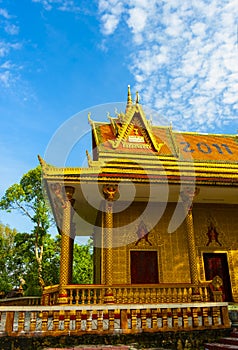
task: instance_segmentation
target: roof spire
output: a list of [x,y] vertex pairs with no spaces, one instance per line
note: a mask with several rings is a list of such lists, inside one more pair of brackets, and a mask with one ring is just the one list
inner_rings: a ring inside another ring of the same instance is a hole
[[126,113],[128,110],[132,105],[132,100],[130,88],[130,85],[128,85],[128,94],[127,98]]

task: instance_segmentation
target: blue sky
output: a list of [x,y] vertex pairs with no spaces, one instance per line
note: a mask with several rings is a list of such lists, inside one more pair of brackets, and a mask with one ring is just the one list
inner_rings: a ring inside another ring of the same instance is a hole
[[[238,41],[237,35],[238,15],[237,0],[163,0],[81,0],[24,0],[18,1],[0,0],[0,103],[1,125],[0,131],[1,169],[0,195],[13,183],[18,182],[22,175],[38,164],[37,154],[44,155],[51,138],[64,122],[77,113],[96,105],[121,101],[125,101],[127,93],[127,84],[131,85],[133,94],[139,89],[142,104],[152,107],[157,113],[153,118],[154,124],[160,124],[160,116],[173,123],[175,129],[193,131],[217,133],[237,133],[238,123]],[[0,212],[0,221],[23,231],[26,226],[21,218]],[[87,124],[87,112],[81,112],[80,117],[83,126]],[[98,117],[92,114],[93,120]]]

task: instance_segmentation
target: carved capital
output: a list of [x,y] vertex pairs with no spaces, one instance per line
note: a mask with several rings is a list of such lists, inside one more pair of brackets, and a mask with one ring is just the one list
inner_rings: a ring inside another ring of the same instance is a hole
[[111,202],[115,200],[116,195],[118,192],[118,185],[116,184],[105,184],[103,187],[103,193],[104,197],[107,201],[111,201]]
[[199,192],[199,188],[195,187],[189,187],[189,186],[185,188],[184,191],[182,191],[180,195],[181,197],[185,208],[190,211],[192,208],[194,196],[195,197],[197,196]]
[[74,195],[75,188],[71,186],[63,186],[59,183],[54,183],[52,184],[51,185],[51,190],[54,194],[58,200],[64,210],[66,208],[67,202],[68,201],[70,202],[73,207],[75,199],[72,199],[73,193]]
[[64,187],[66,195],[68,200],[71,201],[74,193],[75,192],[75,188],[72,186],[66,186]]

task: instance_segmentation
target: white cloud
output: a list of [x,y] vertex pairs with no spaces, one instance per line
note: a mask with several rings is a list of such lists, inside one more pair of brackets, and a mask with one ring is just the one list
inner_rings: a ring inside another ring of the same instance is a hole
[[49,11],[55,8],[61,11],[66,12],[78,12],[80,11],[80,7],[78,5],[79,2],[74,0],[32,0],[32,2],[39,3],[43,6],[45,10]]
[[0,65],[0,68],[3,69],[11,69],[14,65],[9,61],[5,61],[4,63]]
[[11,74],[9,70],[6,70],[2,72],[0,70],[0,82],[4,87],[8,88],[10,85],[12,79],[11,78]]
[[10,34],[11,35],[17,35],[19,32],[19,27],[17,25],[13,24],[7,23],[4,29],[5,29],[6,33]]
[[4,42],[1,42],[0,40],[0,57],[4,57],[9,51],[9,45]]
[[99,12],[101,16],[102,27],[102,31],[105,35],[109,35],[113,33],[116,30],[121,19],[121,15],[122,15],[124,9],[123,6],[123,1],[117,0],[101,0],[99,3]]
[[104,27],[104,34],[108,35],[113,33],[115,30],[119,22],[119,20],[116,15],[112,14],[105,14],[102,16],[102,20],[105,22]]
[[38,3],[42,4],[45,9],[46,10],[48,11],[52,9],[52,4],[51,6],[52,1],[51,0],[47,1],[49,0],[32,0],[32,2]]
[[128,26],[131,28],[133,33],[135,34],[142,31],[145,27],[147,19],[147,13],[145,9],[141,8],[136,8],[134,7],[128,11],[129,15],[129,18],[127,22]]
[[[22,45],[20,42],[16,41],[16,37],[19,32],[19,27],[13,23],[14,17],[9,14],[7,10],[0,8],[0,15],[4,18],[1,22],[6,34],[4,40],[0,40],[0,86],[8,90],[12,85],[14,85],[19,76],[19,70],[22,68],[18,65],[11,63],[11,54],[15,51],[21,49]],[[12,39],[14,35],[14,40]]]
[[6,9],[0,8],[0,16],[4,17],[6,19],[10,19],[11,17],[8,13],[8,11]]
[[[181,1],[173,0],[166,0],[162,2],[158,0],[98,0],[102,31],[105,36],[115,33],[127,26],[127,38],[131,52],[130,60],[128,67],[134,76],[135,84],[142,97],[142,102],[158,109],[159,113],[171,119],[178,129],[186,129],[209,131],[227,126],[230,122],[238,124],[237,96],[238,86],[238,51],[237,34],[238,12],[237,0],[185,0]],[[125,25],[119,26],[120,22]],[[114,10],[118,6],[119,10]]]

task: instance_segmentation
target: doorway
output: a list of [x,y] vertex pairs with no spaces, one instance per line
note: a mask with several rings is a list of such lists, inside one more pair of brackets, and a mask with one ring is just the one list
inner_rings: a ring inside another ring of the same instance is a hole
[[227,258],[227,254],[225,253],[203,253],[204,266],[205,270],[205,276],[206,280],[211,280],[217,275],[221,277],[223,281],[222,292],[223,290],[223,297],[224,301],[232,301],[231,283],[230,280],[228,263]]
[[130,251],[130,255],[131,277],[131,284],[154,284],[158,283],[158,264],[157,251],[149,251],[138,250],[134,251]]

